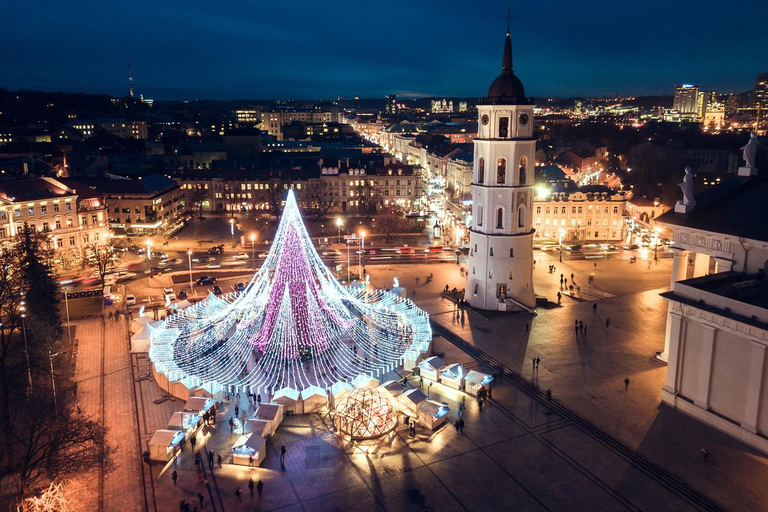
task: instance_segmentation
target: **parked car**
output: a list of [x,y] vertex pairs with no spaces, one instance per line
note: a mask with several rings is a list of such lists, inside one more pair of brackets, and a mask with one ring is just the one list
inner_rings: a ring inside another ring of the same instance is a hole
[[207,276],[203,276],[197,279],[197,284],[200,285],[210,285],[215,283],[216,282],[216,278],[215,277]]
[[176,294],[178,298],[182,300],[187,299],[188,295],[186,291],[184,289],[180,289]]
[[130,306],[136,305],[136,298],[134,294],[127,294],[126,297],[126,303],[129,307]]
[[208,249],[208,254],[216,254],[218,255],[223,254],[224,250],[224,245],[217,245],[219,246],[215,246]]
[[176,294],[175,294],[173,289],[169,287],[167,287],[163,289],[164,297],[171,300],[172,301],[176,300]]
[[231,257],[234,260],[247,260],[249,257],[250,256],[246,253],[239,253]]
[[211,287],[210,290],[214,295],[220,295],[223,293],[221,289],[218,285],[215,285]]
[[267,252],[263,252],[258,255],[258,258],[263,259],[267,258],[267,257],[269,253]]
[[241,281],[234,286],[234,290],[238,292],[243,292],[245,288],[245,286]]

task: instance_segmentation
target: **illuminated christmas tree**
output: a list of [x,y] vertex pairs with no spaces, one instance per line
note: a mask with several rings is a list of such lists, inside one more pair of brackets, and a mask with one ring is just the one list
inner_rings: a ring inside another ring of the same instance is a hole
[[203,301],[173,315],[152,331],[150,357],[156,368],[171,383],[181,383],[188,389],[198,386],[257,391],[290,387],[300,390],[314,385],[326,388],[338,380],[350,380],[362,373],[378,377],[399,365],[405,351],[425,351],[431,339],[428,315],[408,300],[385,290],[375,290],[358,283],[342,286],[318,256],[304,225],[293,192],[289,191],[282,217],[270,251],[261,268],[242,292],[229,294],[220,298],[211,294]]

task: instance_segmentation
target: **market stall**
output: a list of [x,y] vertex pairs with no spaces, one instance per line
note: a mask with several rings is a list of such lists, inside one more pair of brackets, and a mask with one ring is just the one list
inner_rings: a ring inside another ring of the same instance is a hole
[[154,321],[153,317],[146,315],[142,315],[131,321],[130,327],[131,333],[135,333],[139,331],[145,325],[153,323]]
[[187,401],[184,407],[184,411],[191,411],[196,412],[202,416],[206,412],[210,410],[215,404],[215,400],[211,398],[205,397],[190,397]]
[[493,381],[493,377],[491,375],[476,371],[477,370],[470,370],[466,375],[464,380],[465,382],[465,391],[472,395],[477,396],[479,390]]
[[303,406],[303,413],[309,413],[318,412],[326,406],[328,402],[328,396],[326,391],[317,386],[310,386],[301,392],[301,398]]
[[272,429],[273,422],[266,420],[261,419],[257,419],[253,416],[247,420],[246,425],[249,431],[254,434],[266,438],[270,436],[274,433]]
[[266,456],[266,439],[253,433],[248,433],[239,437],[233,445],[231,449],[233,457],[233,463],[239,465],[250,466],[248,465],[258,466],[262,463]]
[[453,363],[445,366],[439,371],[440,378],[440,382],[446,386],[458,390],[463,389],[464,384],[465,372],[463,366],[458,363]]
[[179,430],[159,429],[154,434],[149,443],[149,451],[151,460],[166,462],[172,458],[178,450],[180,444],[185,437],[184,432]]
[[420,389],[412,389],[405,392],[396,399],[405,413],[415,416],[422,403],[427,400],[426,396]]
[[168,429],[175,430],[182,430],[185,434],[185,439],[189,439],[193,435],[200,423],[201,418],[198,413],[187,411],[177,411],[172,414],[167,426]]
[[417,366],[419,369],[420,375],[425,379],[431,380],[435,382],[439,382],[439,370],[445,366],[445,362],[438,356],[432,356],[420,362]]
[[[150,340],[153,329],[148,322],[143,324],[142,324],[138,331],[131,336],[131,353],[138,353],[149,352],[150,344]],[[146,318],[145,316],[140,318]]]
[[418,420],[420,425],[431,430],[435,430],[442,426],[446,421],[447,415],[450,410],[447,406],[431,400],[425,400],[418,409]]
[[285,409],[285,413],[292,413],[301,414],[303,410],[299,391],[290,387],[286,387],[276,391],[272,398],[272,403],[283,405]]
[[402,394],[405,390],[400,382],[395,380],[391,380],[382,384],[380,387],[386,391],[394,398],[396,398]]
[[332,409],[334,409],[343,396],[355,389],[350,383],[343,381],[336,381],[331,387],[329,391],[329,404]]
[[284,405],[273,403],[261,403],[252,417],[259,420],[263,420],[271,422],[271,432],[274,433],[281,423],[284,416]]
[[191,391],[192,396],[197,397],[202,397],[211,398],[218,402],[222,401],[225,393],[223,386],[215,382],[205,382],[192,390]]

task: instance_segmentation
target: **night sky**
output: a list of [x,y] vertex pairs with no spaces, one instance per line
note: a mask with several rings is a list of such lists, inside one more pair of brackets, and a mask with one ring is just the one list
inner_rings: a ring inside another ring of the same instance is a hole
[[392,0],[376,2],[363,1],[167,0],[38,0],[3,0],[3,26],[0,32],[0,87],[68,91],[124,95],[127,90],[127,59],[131,59],[136,93],[157,99],[245,99],[334,98],[338,96],[382,97],[393,92],[402,96],[483,96],[500,69],[507,8],[511,4],[514,67],[529,95],[543,96],[671,94],[675,83],[691,82],[719,92],[742,92],[752,88],[756,73],[768,71],[768,3],[763,0],[732,2],[673,0],[586,1],[546,0],[537,2]]

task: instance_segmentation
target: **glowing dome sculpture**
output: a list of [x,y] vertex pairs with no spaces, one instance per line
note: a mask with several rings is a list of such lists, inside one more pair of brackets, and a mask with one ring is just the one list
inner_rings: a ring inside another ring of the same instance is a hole
[[397,415],[391,397],[385,392],[377,388],[360,388],[346,395],[336,408],[335,422],[338,430],[354,439],[370,439],[384,435],[392,431],[397,426]]
[[432,336],[428,315],[410,300],[384,290],[375,290],[359,282],[343,287],[323,263],[313,245],[304,225],[292,189],[288,194],[281,220],[270,251],[262,266],[243,291],[217,297],[211,294],[205,300],[171,315],[152,332],[149,356],[157,372],[168,379],[171,392],[182,382],[185,388],[214,384],[230,390],[259,392],[286,387],[297,389],[318,386],[326,389],[339,380],[350,381],[360,373],[379,378],[399,365],[405,352],[422,352],[429,346]]

